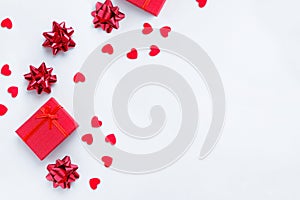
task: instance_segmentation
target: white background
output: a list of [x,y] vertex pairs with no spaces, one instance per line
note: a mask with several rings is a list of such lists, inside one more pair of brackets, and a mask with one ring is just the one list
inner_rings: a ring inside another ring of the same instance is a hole
[[[194,0],[168,0],[159,17],[155,18],[122,0],[114,1],[127,16],[121,23],[120,29],[109,34],[93,28],[90,13],[94,8],[95,1],[53,0],[48,1],[26,0],[0,0],[0,20],[9,17],[13,20],[14,26],[12,30],[0,29],[0,65],[10,63],[13,74],[9,77],[0,76],[0,102],[8,106],[9,110],[5,116],[0,118],[0,199],[89,199],[109,199],[122,200],[142,199],[146,200],[161,199],[196,199],[215,200],[219,199],[244,200],[253,199],[266,200],[299,199],[300,158],[299,131],[300,74],[299,65],[300,28],[299,1],[295,0],[208,0],[208,5],[203,9],[198,8]],[[156,27],[170,25],[175,31],[185,34],[200,44],[214,61],[224,82],[227,99],[227,117],[223,135],[216,148],[208,158],[202,161],[197,160],[203,137],[199,137],[185,156],[172,166],[158,173],[145,175],[132,175],[119,173],[105,168],[92,158],[81,144],[78,134],[76,132],[41,163],[16,135],[14,131],[39,107],[52,95],[72,114],[73,77],[89,54],[101,43],[117,34],[142,27],[143,22],[150,22]],[[53,57],[50,51],[40,47],[43,42],[42,32],[50,30],[53,20],[64,21],[75,29],[74,39],[77,43],[77,47],[67,53]],[[50,182],[46,182],[46,165],[65,155],[70,155],[74,163],[79,165],[80,179],[73,185],[71,190],[53,189]],[[59,79],[51,94],[38,96],[31,92],[26,92],[26,83],[22,77],[27,71],[30,64],[37,66],[43,61],[54,67]],[[19,85],[20,92],[18,98],[12,99],[5,90],[12,85]],[[88,180],[93,177],[98,177],[103,181],[97,190],[93,191],[89,188]]]

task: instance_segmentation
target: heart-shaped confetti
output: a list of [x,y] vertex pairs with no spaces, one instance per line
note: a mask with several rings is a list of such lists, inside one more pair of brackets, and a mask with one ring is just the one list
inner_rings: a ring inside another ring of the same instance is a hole
[[171,32],[171,27],[167,26],[165,26],[161,28],[160,31],[161,35],[166,38],[168,37],[170,32]]
[[153,44],[150,48],[151,51],[150,51],[149,55],[151,56],[155,56],[159,54],[160,52],[160,50],[158,46],[154,45]]
[[8,64],[7,64],[3,65],[3,67],[1,69],[1,74],[5,76],[10,76],[11,75],[11,71]]
[[200,8],[206,7],[204,6],[207,4],[207,0],[197,0],[198,3]]
[[81,82],[85,82],[85,78],[86,79],[84,75],[80,72],[79,72],[77,73],[76,73],[73,79],[74,82],[77,83]]
[[99,178],[93,178],[89,180],[89,184],[91,188],[91,189],[96,190],[101,181],[100,180]]
[[100,159],[103,161],[105,167],[109,168],[112,164],[113,160],[113,158],[109,156],[104,156]]
[[110,44],[105,44],[107,45],[103,46],[102,51],[104,53],[111,54],[109,55],[113,54],[114,50],[112,45]]
[[151,33],[153,30],[152,26],[148,23],[144,23],[143,28],[144,26],[142,33],[146,35]]
[[2,20],[1,25],[1,27],[11,29],[13,26],[12,22],[9,18],[5,18],[7,19]]
[[102,121],[99,120],[97,116],[94,116],[91,120],[91,124],[93,128],[98,128],[102,126]]
[[89,145],[91,145],[93,142],[93,135],[91,134],[86,134],[82,136],[81,140],[84,142],[85,142]]
[[110,145],[115,145],[116,143],[116,138],[114,134],[109,134],[111,135],[107,135],[105,138],[105,140],[106,142],[112,144]]
[[12,86],[8,88],[7,92],[10,93],[13,98],[17,97],[18,93],[18,87],[14,86]]
[[130,59],[137,59],[138,55],[138,53],[136,49],[134,48],[133,47],[129,53],[127,53],[127,57]]
[[7,113],[8,109],[5,105],[1,104],[0,105],[0,116],[3,116]]

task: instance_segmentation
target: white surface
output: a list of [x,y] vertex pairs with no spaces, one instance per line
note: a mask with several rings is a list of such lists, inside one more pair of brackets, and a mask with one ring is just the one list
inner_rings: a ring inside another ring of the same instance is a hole
[[[155,18],[141,11],[124,1],[114,0],[128,16],[121,24],[121,28],[109,35],[92,27],[90,13],[94,8],[95,1],[85,1],[57,0],[45,1],[29,0],[25,1],[11,0],[0,0],[0,20],[8,16],[13,20],[14,26],[12,30],[0,29],[0,65],[7,63],[11,65],[13,73],[10,77],[0,76],[0,103],[6,104],[9,108],[7,115],[0,118],[0,136],[1,172],[0,191],[1,199],[86,199],[145,199],[196,199],[215,200],[219,199],[244,200],[253,199],[266,200],[299,199],[300,138],[299,129],[300,75],[299,64],[300,28],[299,1],[259,0],[246,1],[236,0],[210,0],[205,9],[199,9],[194,1],[168,0],[160,16]],[[185,156],[174,165],[158,173],[137,176],[119,173],[104,168],[90,156],[80,143],[78,135],[74,134],[42,162],[33,155],[14,132],[37,108],[52,95],[72,114],[73,76],[92,50],[107,39],[121,32],[140,28],[144,22],[149,22],[157,27],[169,25],[178,32],[183,33],[198,42],[208,53],[215,63],[223,80],[227,97],[227,119],[222,138],[213,153],[202,162],[197,159],[202,141],[200,135]],[[53,57],[50,52],[41,47],[43,41],[42,32],[50,30],[53,20],[64,21],[75,29],[74,39],[77,43],[76,48],[63,55]],[[74,163],[79,165],[80,178],[69,191],[51,188],[51,183],[45,180],[46,165],[67,154],[70,155]],[[54,68],[60,80],[53,88],[52,94],[39,96],[25,90],[26,84],[21,75],[28,72],[29,64],[37,66],[43,61]],[[20,95],[12,100],[5,90],[11,85],[20,86]],[[100,177],[102,182],[97,191],[89,189],[88,180],[93,177]]]

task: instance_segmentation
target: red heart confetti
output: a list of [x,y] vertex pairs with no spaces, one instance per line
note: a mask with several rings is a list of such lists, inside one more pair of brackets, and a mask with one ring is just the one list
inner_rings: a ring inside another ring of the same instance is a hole
[[91,120],[91,124],[93,128],[98,128],[102,126],[102,121],[99,120],[97,116],[94,116]]
[[0,116],[3,116],[7,113],[8,109],[5,105],[1,104],[0,105]]
[[136,49],[134,48],[133,47],[129,53],[127,53],[127,57],[130,59],[137,59],[138,55],[138,53]]
[[100,180],[99,178],[93,178],[89,180],[89,184],[91,188],[91,189],[96,190],[101,181]]
[[113,158],[109,156],[104,156],[100,159],[103,161],[105,167],[109,168],[112,164],[113,160]]
[[206,7],[204,6],[207,4],[207,0],[196,0],[198,3],[200,8]]
[[3,67],[1,69],[1,74],[5,76],[10,76],[11,75],[11,71],[8,64],[7,64],[3,65]]
[[161,35],[166,38],[167,38],[169,34],[171,31],[171,27],[167,26],[165,26],[161,28],[160,31]]
[[160,52],[160,50],[158,46],[154,45],[153,44],[150,48],[151,51],[150,51],[149,55],[151,56],[155,56],[159,54]]
[[76,83],[81,82],[85,82],[85,77],[81,72],[77,72],[79,73],[76,73],[73,79],[74,82]]
[[12,22],[9,18],[5,18],[7,19],[2,20],[1,25],[1,27],[11,29],[13,26]]
[[84,142],[85,142],[89,145],[91,145],[93,142],[93,135],[91,134],[86,134],[82,136],[81,140]]
[[13,98],[17,97],[18,93],[18,87],[14,86],[12,86],[8,88],[7,92],[10,93]]
[[115,145],[116,143],[116,138],[114,134],[109,134],[111,135],[107,135],[105,138],[105,140],[106,142],[112,144],[110,145]]
[[112,45],[110,44],[105,44],[107,45],[103,46],[102,51],[104,53],[111,54],[109,55],[113,54],[114,50]]
[[144,23],[143,27],[145,28],[143,29],[142,33],[146,35],[151,33],[153,30],[152,26],[148,23]]

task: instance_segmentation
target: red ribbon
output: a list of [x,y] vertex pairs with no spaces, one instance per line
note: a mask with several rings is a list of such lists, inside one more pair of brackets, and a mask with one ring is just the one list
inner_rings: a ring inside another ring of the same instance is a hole
[[145,10],[151,1],[152,0],[145,0],[144,5],[143,3],[142,9],[144,9]]
[[59,105],[58,104],[51,112],[51,107],[48,106],[44,108],[42,108],[39,110],[43,113],[36,116],[36,119],[42,119],[42,121],[40,121],[27,135],[22,139],[26,142],[40,127],[48,121],[49,123],[49,129],[50,131],[53,127],[53,124],[66,138],[68,135],[64,129],[58,122],[57,120],[58,118],[56,114],[62,107]]

